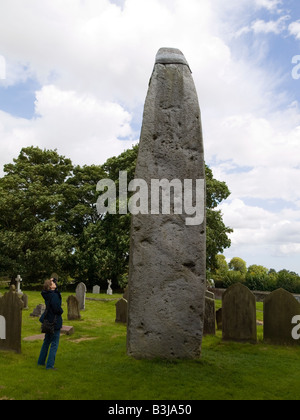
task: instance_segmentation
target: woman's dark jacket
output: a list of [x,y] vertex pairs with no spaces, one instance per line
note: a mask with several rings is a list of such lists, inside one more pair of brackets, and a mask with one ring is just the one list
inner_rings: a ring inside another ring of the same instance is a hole
[[40,322],[42,323],[44,319],[47,308],[48,308],[48,310],[46,318],[49,322],[53,322],[56,315],[55,330],[58,330],[62,328],[62,318],[61,316],[63,312],[63,310],[61,306],[62,301],[60,293],[57,291],[44,291],[44,289],[41,293],[43,298],[44,298],[46,306],[46,310],[45,311],[40,318]]

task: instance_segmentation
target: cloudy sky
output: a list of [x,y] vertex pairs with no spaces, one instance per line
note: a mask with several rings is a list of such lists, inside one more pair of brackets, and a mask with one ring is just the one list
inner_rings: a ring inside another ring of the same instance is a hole
[[77,164],[101,164],[109,157],[117,155],[139,140],[144,101],[157,50],[161,47],[174,47],[182,50],[192,70],[201,108],[206,162],[212,169],[216,178],[226,182],[231,192],[230,198],[221,205],[225,223],[234,229],[231,248],[224,253],[228,259],[237,256],[243,258],[247,264],[259,264],[278,270],[285,268],[300,273],[300,0],[16,0],[2,0],[0,4],[0,177],[4,164],[17,157],[21,148],[32,145],[57,150]]

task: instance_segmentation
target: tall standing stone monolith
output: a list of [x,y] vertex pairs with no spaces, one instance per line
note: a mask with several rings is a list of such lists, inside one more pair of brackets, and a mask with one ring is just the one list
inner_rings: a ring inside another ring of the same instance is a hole
[[[127,353],[136,358],[196,358],[200,356],[203,331],[205,288],[206,237],[205,228],[205,176],[201,120],[197,94],[189,66],[183,54],[177,49],[163,48],[158,51],[144,107],[143,122],[135,178],[146,181],[149,193],[148,200],[148,214],[132,214],[129,284],[127,343]],[[157,180],[162,181],[160,190],[161,198],[157,193]],[[164,202],[169,197],[170,207]],[[161,199],[157,205],[157,197]]]

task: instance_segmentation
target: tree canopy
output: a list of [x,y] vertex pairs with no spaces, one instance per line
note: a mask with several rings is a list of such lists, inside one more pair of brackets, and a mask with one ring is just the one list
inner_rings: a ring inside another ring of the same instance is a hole
[[[70,159],[60,156],[56,150],[42,150],[37,147],[23,148],[13,163],[4,166],[5,175],[0,180],[0,274],[13,278],[19,273],[27,283],[40,282],[54,271],[60,273],[60,279],[65,281],[69,278],[86,283],[90,286],[94,284],[106,286],[107,279],[112,279],[114,287],[125,285],[128,272],[130,225],[131,214],[98,214],[96,208],[97,196],[96,185],[102,179],[108,178],[118,183],[119,171],[127,171],[128,183],[133,180],[138,150],[138,145],[116,157],[110,158],[102,165],[74,166]],[[228,234],[233,231],[223,223],[221,212],[217,208],[218,204],[228,197],[230,193],[225,183],[214,179],[211,169],[206,166],[207,194],[206,198],[207,224],[207,269],[212,270],[216,268],[217,261],[216,256],[231,244]]]

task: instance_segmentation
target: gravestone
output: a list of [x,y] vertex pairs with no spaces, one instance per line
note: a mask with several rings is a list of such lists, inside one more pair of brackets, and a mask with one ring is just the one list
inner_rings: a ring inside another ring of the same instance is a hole
[[97,285],[93,286],[93,288],[92,293],[95,294],[100,294],[100,286],[98,285]]
[[76,296],[78,300],[79,304],[79,309],[81,310],[85,310],[85,304],[86,290],[86,285],[82,282],[78,284],[76,288]]
[[216,333],[216,325],[215,304],[214,293],[207,291],[205,293],[205,310],[204,323],[203,334],[206,335],[215,335]]
[[22,294],[20,283],[22,282],[22,279],[20,275],[17,275],[16,280],[15,278],[16,286],[16,291],[18,294]]
[[116,303],[116,317],[115,322],[122,323],[127,323],[127,317],[128,303],[126,299],[122,298]]
[[0,350],[14,351],[21,354],[21,338],[22,316],[23,303],[18,295],[15,290],[15,286],[11,286],[9,292],[5,293],[3,297],[0,298],[0,315],[5,318],[6,332],[6,338],[0,340]]
[[40,304],[36,306],[33,311],[30,315],[32,317],[40,317],[44,312],[46,308],[46,305],[44,304]]
[[229,340],[241,342],[246,342],[257,343],[256,309],[256,302],[254,294],[245,286],[240,283],[237,283],[230,286],[224,293],[222,297],[222,336],[223,340]]
[[271,344],[286,345],[291,345],[300,344],[300,340],[295,340],[292,336],[292,329],[296,326],[292,324],[293,317],[300,314],[300,303],[295,299],[293,295],[284,289],[281,288],[274,291],[267,296],[264,301],[264,316],[263,321],[264,341],[265,341]]
[[21,297],[21,301],[22,300],[24,305],[23,309],[26,310],[30,309],[28,307],[28,294],[27,296],[24,292]]
[[[148,200],[143,205],[142,211],[132,213],[129,273],[129,285],[127,344],[127,354],[136,358],[198,358],[201,353],[204,317],[206,244],[205,221],[205,179],[204,158],[200,111],[195,87],[189,66],[181,51],[171,48],[163,48],[158,51],[145,103],[139,149],[134,181],[148,191]],[[188,205],[190,197],[194,198],[192,205]]]
[[79,307],[79,302],[76,296],[75,296],[72,295],[67,298],[67,309],[68,313],[67,316],[68,320],[77,320],[81,318]]

